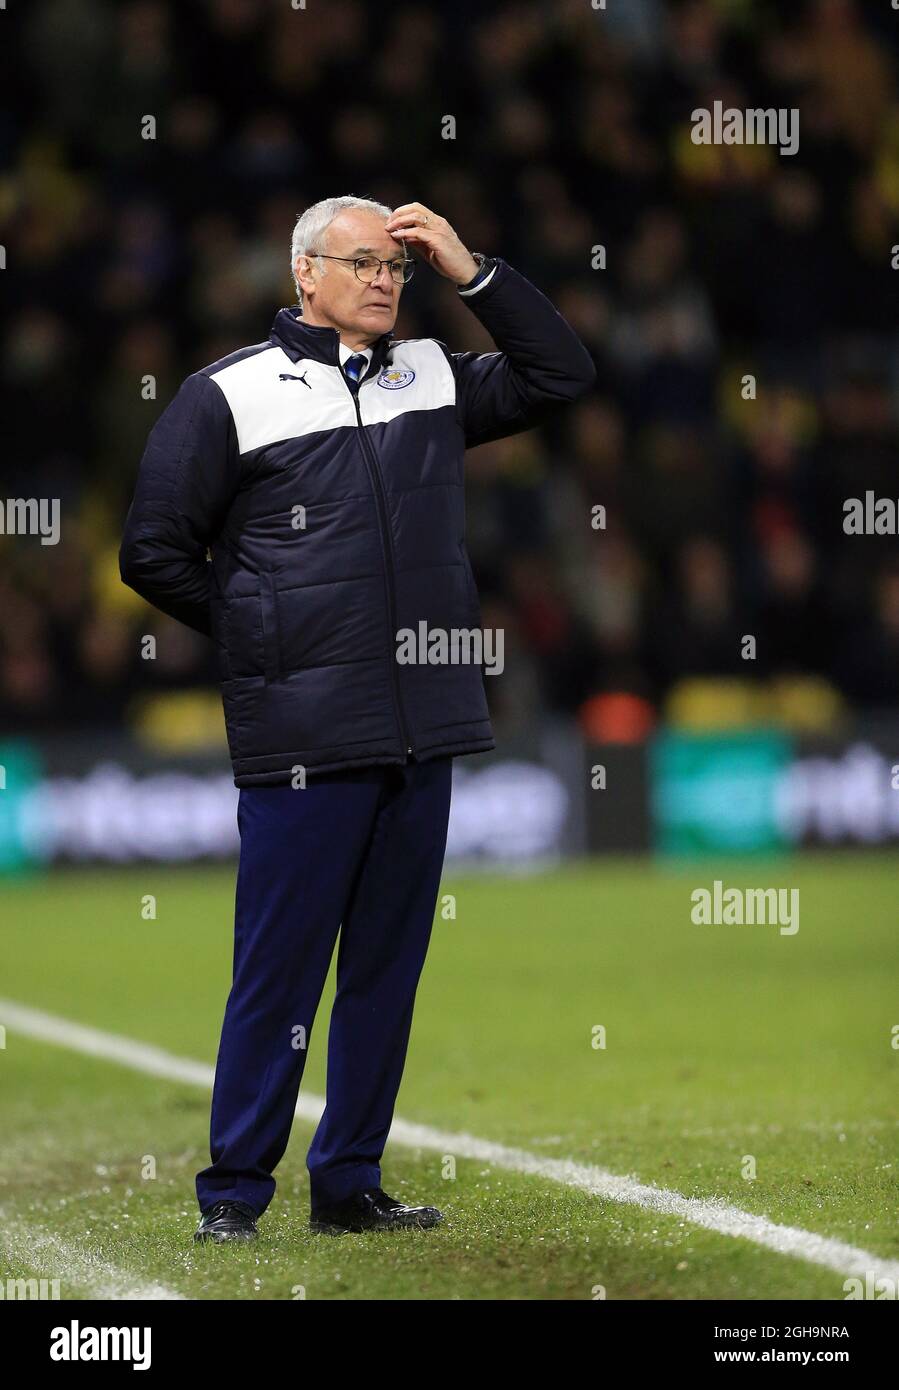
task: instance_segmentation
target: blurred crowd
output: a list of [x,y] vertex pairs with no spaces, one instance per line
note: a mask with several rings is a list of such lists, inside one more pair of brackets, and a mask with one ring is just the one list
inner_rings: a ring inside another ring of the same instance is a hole
[[[817,676],[862,711],[899,701],[899,552],[895,536],[847,536],[842,503],[869,491],[898,500],[899,349],[893,244],[899,243],[898,13],[854,0],[630,0],[595,10],[584,0],[370,4],[341,0],[294,9],[286,0],[48,0],[5,16],[0,192],[6,309],[0,353],[4,406],[3,497],[59,497],[63,523],[59,546],[11,535],[0,538],[0,732],[123,723],[140,695],[215,683],[212,644],[150,610],[119,582],[116,553],[147,431],[187,374],[244,344],[266,339],[277,308],[294,301],[288,245],[297,214],[320,197],[349,192],[395,205],[418,199],[448,218],[470,248],[502,256],[552,297],[596,358],[598,386],[556,425],[480,448],[467,456],[468,541],[487,625],[505,628],[505,675],[486,685],[499,726],[542,712],[578,716],[595,697],[624,691],[657,715],[678,683],[693,677]],[[437,336],[458,352],[493,344],[449,283],[421,266],[402,299],[397,336]],[[690,113],[719,99],[727,107],[799,108],[799,151],[791,157],[765,145],[694,145]],[[139,637],[158,634],[157,660],[141,660]],[[756,636],[755,660],[745,660],[744,634]]]

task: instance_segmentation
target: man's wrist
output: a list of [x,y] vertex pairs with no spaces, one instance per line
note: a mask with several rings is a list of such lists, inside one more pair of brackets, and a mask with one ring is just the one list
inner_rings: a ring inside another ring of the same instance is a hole
[[456,282],[457,288],[464,288],[474,280],[480,272],[482,264],[483,258],[479,253],[471,253],[471,258],[475,265],[475,272],[464,281]]
[[490,273],[495,264],[495,260],[480,252],[473,252],[472,257],[477,265],[477,269],[473,277],[468,281],[457,285],[458,289],[465,291],[473,288]]

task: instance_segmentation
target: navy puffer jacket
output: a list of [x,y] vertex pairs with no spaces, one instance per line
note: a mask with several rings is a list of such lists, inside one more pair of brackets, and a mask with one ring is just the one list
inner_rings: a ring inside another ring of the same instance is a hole
[[278,311],[269,340],[239,350],[189,376],[149,434],[118,557],[122,579],[157,608],[212,638],[217,649],[228,740],[237,787],[288,782],[297,768],[320,771],[479,752],[495,747],[485,696],[483,666],[476,664],[403,664],[397,660],[399,630],[479,628],[480,606],[464,539],[464,449],[524,430],[591,388],[596,374],[589,353],[547,298],[500,257],[492,277],[464,297],[500,351],[453,353],[439,340],[378,338],[367,373],[354,393],[340,365],[337,330],[304,323],[295,306]]

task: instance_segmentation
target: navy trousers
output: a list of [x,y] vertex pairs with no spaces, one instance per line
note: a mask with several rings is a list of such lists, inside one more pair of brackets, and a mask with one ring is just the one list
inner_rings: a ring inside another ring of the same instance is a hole
[[309,777],[307,786],[240,788],[238,810],[240,849],[236,896],[233,980],[224,1015],[211,1110],[210,1165],[196,1175],[196,1193],[201,1210],[224,1198],[242,1199],[260,1215],[271,1202],[276,1186],[273,1172],[287,1146],[310,1036],[339,931],[336,988],[328,1040],[326,1106],[307,1156],[313,1208],[382,1182],[379,1162],[388,1136],[405,1061],[416,991],[430,939],[445,852],[451,792],[452,757],[375,767]]

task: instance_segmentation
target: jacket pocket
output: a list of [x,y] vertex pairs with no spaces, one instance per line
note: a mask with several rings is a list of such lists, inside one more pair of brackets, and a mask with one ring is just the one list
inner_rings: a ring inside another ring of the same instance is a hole
[[274,574],[266,571],[260,575],[260,602],[263,642],[264,672],[266,682],[276,681],[281,678],[280,637],[278,615],[278,600]]
[[230,645],[229,628],[230,608],[227,600],[212,598],[211,603],[211,618],[212,636],[214,643],[220,679],[224,681],[232,679],[232,673],[229,650]]
[[459,542],[459,547],[470,603],[473,610],[476,625],[481,626],[482,619],[479,596],[471,565],[464,542]]

